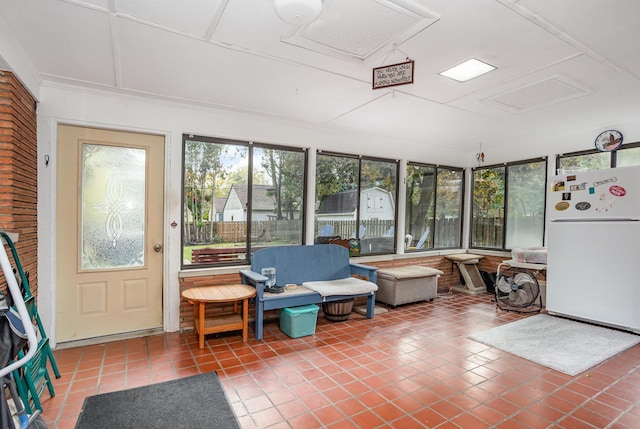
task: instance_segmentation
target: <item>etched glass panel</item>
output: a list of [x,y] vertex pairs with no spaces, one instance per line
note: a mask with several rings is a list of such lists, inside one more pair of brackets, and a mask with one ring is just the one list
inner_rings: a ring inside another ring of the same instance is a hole
[[144,265],[145,192],[146,154],[145,149],[138,149],[92,144],[82,144],[81,211],[81,266],[82,270],[134,267]]

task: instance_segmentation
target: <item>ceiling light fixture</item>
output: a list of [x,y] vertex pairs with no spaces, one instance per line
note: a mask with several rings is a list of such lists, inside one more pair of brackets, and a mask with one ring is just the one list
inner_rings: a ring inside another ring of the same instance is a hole
[[453,79],[460,82],[464,82],[479,76],[496,69],[497,68],[474,58],[472,58],[464,62],[438,74]]
[[282,20],[290,24],[299,26],[308,24],[317,19],[320,14],[322,7],[322,0],[274,0],[274,7],[277,14]]

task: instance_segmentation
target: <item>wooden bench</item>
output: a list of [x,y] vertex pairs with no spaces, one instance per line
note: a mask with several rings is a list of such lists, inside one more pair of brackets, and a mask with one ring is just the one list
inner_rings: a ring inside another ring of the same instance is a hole
[[[218,248],[210,248],[207,247],[203,248],[192,249],[192,257],[191,259],[192,263],[206,263],[229,262],[239,261],[237,259],[244,259],[244,255],[246,252],[246,247]],[[258,248],[252,248],[253,251],[257,251],[263,247]]]
[[[376,279],[377,268],[355,263],[350,263],[348,250],[341,246],[329,244],[307,246],[281,246],[265,248],[256,252],[252,257],[250,270],[240,270],[243,283],[256,287],[256,302],[255,337],[262,340],[264,311],[269,310],[350,299],[363,296],[367,296],[367,318],[371,319],[374,315],[375,295],[377,290]],[[260,275],[262,268],[276,268],[276,285],[296,284],[297,288],[279,293],[270,293],[265,291],[266,276]]]

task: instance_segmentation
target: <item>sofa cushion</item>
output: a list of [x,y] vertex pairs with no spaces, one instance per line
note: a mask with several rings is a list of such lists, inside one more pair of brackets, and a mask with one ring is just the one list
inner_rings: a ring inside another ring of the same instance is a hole
[[378,290],[377,284],[364,280],[353,277],[342,278],[344,279],[321,281],[303,282],[302,286],[312,290],[318,293],[323,297],[335,295],[354,295],[371,293]]
[[443,271],[433,268],[414,265],[408,266],[389,269],[379,269],[377,272],[379,277],[392,277],[396,279],[418,278],[444,274]]

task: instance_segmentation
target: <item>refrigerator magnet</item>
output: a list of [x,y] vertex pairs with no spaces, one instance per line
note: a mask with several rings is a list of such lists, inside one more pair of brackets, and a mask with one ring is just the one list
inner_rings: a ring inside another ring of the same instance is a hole
[[559,191],[563,191],[565,189],[565,185],[564,181],[558,181],[554,183],[552,189],[553,192]]
[[583,211],[589,210],[591,208],[591,204],[589,202],[583,201],[575,204],[575,208],[578,210]]
[[615,196],[622,197],[626,195],[626,191],[624,187],[618,185],[614,185],[609,188],[609,192],[613,195]]
[[582,184],[574,185],[570,185],[570,191],[576,191],[585,190],[586,188],[586,183],[580,183]]
[[570,206],[570,204],[569,203],[565,201],[560,201],[562,202],[558,202],[555,206],[555,209],[558,211],[562,211],[567,210]]
[[562,199],[563,201],[567,201],[571,200],[571,193],[569,192],[564,192],[562,195]]

